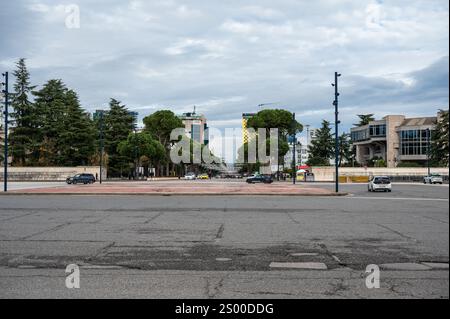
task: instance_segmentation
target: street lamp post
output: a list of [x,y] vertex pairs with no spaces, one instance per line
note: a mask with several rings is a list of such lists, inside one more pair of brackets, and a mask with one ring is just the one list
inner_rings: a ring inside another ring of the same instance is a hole
[[5,83],[1,83],[5,86],[5,88],[2,92],[4,93],[5,99],[4,98],[5,109],[4,113],[5,119],[4,148],[4,192],[7,192],[8,187],[7,182],[8,184],[8,175],[7,177],[8,171],[8,103],[9,105],[8,96],[9,92],[8,91],[8,72],[2,73],[2,74],[5,79]]
[[102,184],[103,163],[104,142],[103,137],[103,111],[100,111],[99,117],[100,133],[100,174],[99,183]]
[[295,113],[293,113],[293,124],[294,126],[292,144],[293,142],[293,158],[292,167],[293,183],[295,186],[296,182],[296,141],[295,122]]
[[430,160],[430,150],[431,152],[430,145],[431,147],[430,138],[431,133],[429,128],[426,129],[427,135],[427,167],[428,175],[429,177],[431,173]]
[[338,78],[342,75],[337,72],[335,72],[335,83],[331,85],[333,85],[335,89],[335,99],[333,103],[335,107],[335,189],[336,193],[339,192],[339,137],[338,132],[339,134],[338,128],[339,122],[340,124],[338,117],[339,113],[338,110],[338,98],[340,94],[339,95],[338,88]]

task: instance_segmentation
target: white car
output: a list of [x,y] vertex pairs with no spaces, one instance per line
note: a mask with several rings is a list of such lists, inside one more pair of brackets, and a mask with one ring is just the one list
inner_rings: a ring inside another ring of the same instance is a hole
[[195,173],[187,173],[184,177],[185,180],[195,180],[196,178],[196,177]]
[[392,191],[392,185],[389,177],[385,176],[375,176],[370,179],[368,186],[368,191],[371,192],[379,191],[390,192]]
[[425,184],[429,183],[430,184],[443,184],[443,179],[441,175],[439,174],[430,174],[430,176],[428,176],[424,177],[423,183]]

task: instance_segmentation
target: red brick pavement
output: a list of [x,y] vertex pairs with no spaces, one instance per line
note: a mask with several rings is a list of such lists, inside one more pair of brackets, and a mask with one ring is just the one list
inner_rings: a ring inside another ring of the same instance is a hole
[[[162,195],[279,195],[314,196],[332,196],[337,194],[329,190],[316,187],[310,187],[303,185],[294,185],[287,183],[274,183],[269,185],[263,184],[254,184],[250,185],[243,182],[198,181],[168,181],[128,182],[104,182],[103,184],[83,185],[70,185],[41,188],[33,188],[9,191],[9,193],[22,194],[117,194]],[[344,192],[337,195],[346,195]]]

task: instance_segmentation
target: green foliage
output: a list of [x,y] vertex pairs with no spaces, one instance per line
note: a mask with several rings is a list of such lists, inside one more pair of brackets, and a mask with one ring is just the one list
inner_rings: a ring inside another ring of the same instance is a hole
[[118,153],[122,156],[127,159],[128,162],[133,162],[138,160],[142,157],[145,156],[150,163],[156,163],[160,161],[164,158],[165,154],[165,150],[163,146],[160,142],[153,139],[149,133],[145,132],[139,133],[130,133],[127,139],[119,143],[117,149]]
[[439,166],[449,166],[449,110],[440,110],[440,112],[436,126],[431,138],[431,160],[434,165]]
[[69,89],[66,93],[66,112],[63,121],[63,128],[58,137],[58,155],[57,164],[62,166],[66,165],[70,166],[87,165],[91,156],[95,153],[95,137],[96,133],[93,123],[90,118],[89,114],[84,111],[81,107],[76,93]]
[[30,85],[30,76],[25,63],[25,59],[21,58],[16,64],[16,69],[13,73],[16,79],[14,85],[14,91],[12,95],[11,104],[12,108],[10,116],[15,128],[11,132],[9,137],[10,151],[13,158],[13,165],[22,166],[35,164],[37,161],[37,156],[38,134],[38,130],[36,124],[39,114],[33,103],[29,100],[35,87]]
[[354,124],[354,125],[359,127],[364,126],[369,124],[370,122],[375,120],[374,115],[375,114],[360,114],[362,115],[358,115],[360,122],[358,124]]
[[303,128],[302,124],[297,121],[293,121],[293,114],[287,110],[277,109],[267,109],[259,112],[253,117],[249,119],[247,125],[252,128],[256,130],[259,128],[266,128],[268,132],[272,128],[278,128],[280,136],[285,137],[285,138],[289,135],[293,135],[302,132]]
[[330,122],[323,120],[321,128],[317,130],[316,137],[311,143],[309,147],[309,159],[307,163],[310,166],[327,166],[330,164],[330,160],[334,157],[335,142],[333,136],[331,132]]
[[[87,165],[90,157],[95,152],[94,145],[94,140],[95,134],[91,119],[82,109],[77,96],[75,92],[66,88],[65,84],[60,80],[50,80],[44,85],[42,89],[33,93],[36,97],[35,102],[36,114],[34,121],[37,128],[36,135],[33,137],[36,142],[33,146],[33,154],[37,154],[38,161],[37,164],[43,166],[68,166]],[[30,156],[33,159],[35,155]]]
[[351,139],[350,134],[344,133],[339,137],[339,166],[343,166],[343,164],[350,164],[355,162],[355,159],[356,155],[355,150],[351,142]]
[[184,126],[180,118],[177,117],[172,111],[166,110],[160,110],[144,118],[143,120],[145,127],[145,131],[150,133],[152,137],[159,141],[166,149],[170,149],[170,134],[174,129],[184,127]]
[[379,157],[376,156],[369,160],[368,161],[367,166],[370,167],[385,167],[387,166],[385,160]]
[[118,146],[121,141],[126,140],[135,127],[135,119],[128,110],[125,105],[121,105],[121,102],[115,99],[111,99],[109,104],[110,108],[105,114],[103,118],[104,123],[103,127],[104,135],[104,142],[105,152],[109,155],[108,172],[108,176],[122,176],[123,171],[128,165],[128,160],[127,156],[121,155],[118,151]]

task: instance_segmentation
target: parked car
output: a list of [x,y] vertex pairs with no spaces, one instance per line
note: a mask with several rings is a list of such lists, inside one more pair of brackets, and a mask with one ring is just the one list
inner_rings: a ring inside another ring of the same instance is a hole
[[95,183],[96,180],[93,174],[81,173],[83,174],[77,174],[71,177],[69,177],[66,179],[66,183],[69,184],[76,184],[80,183],[87,184],[91,184]]
[[208,174],[202,174],[197,177],[199,179],[206,180],[204,179],[209,179],[209,178]]
[[255,175],[249,176],[246,180],[246,182],[250,184],[257,183],[262,183],[269,184],[273,183],[273,179],[272,176],[268,175],[261,175],[257,174],[259,175]]
[[392,190],[392,185],[389,177],[385,176],[375,176],[370,179],[368,186],[368,191],[371,192],[379,191],[380,190],[386,192],[391,192]]
[[423,182],[425,184],[443,184],[443,179],[441,175],[436,173],[432,173],[434,174],[430,174],[430,176],[428,176],[424,177]]
[[185,181],[186,180],[195,180],[196,178],[196,177],[195,173],[191,172],[190,172],[188,173],[184,176]]

